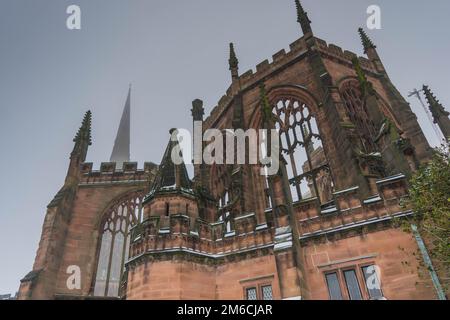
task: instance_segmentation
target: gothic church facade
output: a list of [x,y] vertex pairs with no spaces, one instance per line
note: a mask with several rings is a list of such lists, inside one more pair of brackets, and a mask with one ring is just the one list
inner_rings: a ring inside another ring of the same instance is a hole
[[[87,113],[76,137],[65,184],[48,206],[33,270],[21,280],[19,299],[267,299],[436,299],[437,295],[430,275],[417,260],[418,244],[414,236],[395,227],[392,221],[413,215],[412,209],[402,206],[402,199],[408,196],[408,177],[422,164],[430,159],[431,149],[409,105],[392,83],[374,44],[363,30],[359,31],[367,57],[360,57],[316,37],[307,14],[297,0],[297,16],[304,35],[291,44],[288,52],[282,50],[250,71],[241,74],[234,46],[230,44],[231,85],[209,116],[205,119],[202,100],[194,100],[192,108],[193,121],[201,121],[203,129],[278,129],[280,133],[280,168],[276,175],[261,176],[262,165],[195,165],[193,179],[189,177],[184,164],[174,164],[170,156],[178,141],[170,140],[160,165],[146,163],[142,170],[129,160],[129,128],[130,92],[124,111],[110,162],[102,163],[99,171],[92,170],[92,163],[85,162],[91,139],[91,113]],[[67,268],[74,265],[81,269],[81,288],[69,288]],[[435,101],[444,127],[448,125],[448,117],[430,92],[430,107]],[[373,280],[381,286],[369,286]]]

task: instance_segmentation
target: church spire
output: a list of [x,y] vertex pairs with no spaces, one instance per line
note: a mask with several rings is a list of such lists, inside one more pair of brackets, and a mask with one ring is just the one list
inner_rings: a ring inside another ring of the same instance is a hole
[[364,28],[359,28],[358,30],[364,49],[364,53],[366,53],[367,54],[369,49],[376,49],[376,46],[368,36],[366,32],[362,29]]
[[428,102],[428,106],[432,114],[435,123],[438,125],[447,141],[450,141],[450,121],[449,117],[450,113],[445,110],[443,106],[431,91],[428,86],[424,85],[423,87],[423,91],[425,95]]
[[238,70],[238,66],[239,62],[236,55],[233,42],[229,44],[230,50],[229,65],[229,69],[231,72],[232,78],[233,80],[238,78],[239,77]]
[[295,0],[296,7],[297,11],[297,22],[300,23],[304,35],[309,34],[307,33],[312,33],[311,24],[311,22],[306,11],[304,9],[300,1],[299,0]]
[[131,83],[130,85],[127,98],[124,108],[119,126],[116,137],[114,145],[110,159],[111,162],[116,162],[117,168],[121,168],[123,163],[130,161],[130,124],[131,102]]
[[368,36],[366,32],[362,29],[364,28],[360,28],[359,27],[358,32],[360,36],[362,44],[364,48],[364,52],[372,63],[374,64],[376,70],[387,78],[388,78],[388,76],[385,68],[380,58],[376,49],[377,47]]

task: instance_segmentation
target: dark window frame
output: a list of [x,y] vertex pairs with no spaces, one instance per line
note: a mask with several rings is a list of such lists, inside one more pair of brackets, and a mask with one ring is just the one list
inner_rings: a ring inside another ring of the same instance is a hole
[[[252,286],[245,288],[245,300],[249,300],[249,301],[258,300],[258,290],[257,286]],[[255,299],[251,299],[251,300],[249,298],[249,290],[254,290],[255,292]]]
[[[272,284],[267,284],[265,285],[261,285],[260,288],[261,296],[261,300],[268,301],[273,300],[273,288]],[[270,287],[272,299],[264,299],[264,293],[263,289],[267,287]]]
[[340,274],[339,270],[332,270],[334,271],[329,271],[324,273],[325,285],[326,285],[329,297],[329,300],[333,300],[331,296],[330,288],[328,282],[328,278],[326,278],[330,275],[335,274],[337,279],[339,289],[341,298],[340,300],[345,300],[341,285]]

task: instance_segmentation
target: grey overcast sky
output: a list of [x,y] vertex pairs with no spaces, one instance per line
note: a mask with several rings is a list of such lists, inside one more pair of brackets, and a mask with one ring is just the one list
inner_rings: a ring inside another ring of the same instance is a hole
[[[131,156],[142,168],[144,161],[159,162],[168,139],[168,130],[172,127],[191,128],[190,103],[195,98],[204,99],[208,113],[228,88],[230,76],[227,63],[229,42],[234,41],[240,62],[240,71],[244,72],[301,37],[293,0],[59,0],[0,0],[0,166],[3,170],[0,182],[1,209],[0,214],[0,293],[16,293],[22,276],[31,270],[39,240],[46,206],[63,183],[74,136],[87,109],[93,112],[93,142],[87,158],[98,168],[101,161],[108,161],[129,85],[132,81],[132,123]],[[309,14],[316,36],[362,55],[357,28],[365,25],[367,6],[378,3],[382,10],[382,29],[368,32],[374,41],[393,81],[406,98],[408,91],[425,83],[429,84],[446,108],[450,106],[449,74],[450,30],[450,0],[417,1],[403,0],[302,0]],[[66,8],[71,4],[80,5],[82,13],[82,30],[70,32],[66,27]],[[436,145],[437,139],[417,100],[409,98],[431,144]]]

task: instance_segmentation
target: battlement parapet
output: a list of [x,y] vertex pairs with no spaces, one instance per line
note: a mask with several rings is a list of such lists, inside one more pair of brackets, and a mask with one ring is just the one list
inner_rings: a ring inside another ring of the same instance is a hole
[[402,174],[379,180],[377,183],[378,193],[368,198],[363,198],[360,194],[359,186],[354,187],[339,191],[334,193],[334,204],[325,208],[321,207],[318,202],[310,201],[295,204],[294,207],[299,234],[302,239],[312,238],[327,233],[331,233],[390,220],[395,217],[399,216],[412,214],[411,210],[402,206],[402,199],[408,197],[406,177]]
[[284,49],[281,50],[272,55],[272,61],[266,59],[256,65],[256,71],[249,70],[244,73],[240,76],[240,85],[243,90],[253,86],[271,73],[283,67],[293,60],[298,58],[303,55],[307,52],[307,46],[305,41],[303,37],[294,42],[289,46],[290,50],[288,52]]
[[[298,56],[306,52],[306,44],[303,38],[300,38],[290,45],[290,51],[286,52],[284,49],[279,51],[272,56],[272,63],[267,59],[256,65],[256,71],[250,70],[243,73],[239,78],[241,89],[244,90],[256,84],[270,73],[284,65],[294,57]],[[226,94],[220,100],[217,106],[211,111],[210,116],[205,119],[205,127],[210,128],[219,116],[228,106],[233,99],[231,85]]]
[[121,168],[117,168],[116,162],[101,162],[99,170],[93,170],[93,163],[82,163],[80,169],[80,185],[87,185],[119,183],[142,182],[148,181],[156,172],[158,167],[156,164],[149,162],[144,163],[143,169],[138,169],[138,162],[124,162]]
[[204,121],[204,128],[208,128],[212,127],[213,122],[218,118],[229,105],[233,100],[234,96],[233,98],[231,87],[227,90],[227,91],[226,95],[222,96],[218,103],[218,105],[214,107],[210,113],[210,114]]
[[256,218],[254,214],[250,214],[240,217],[235,218],[234,223],[236,229],[232,231],[228,230],[224,222],[208,223],[198,218],[194,220],[190,217],[183,214],[174,214],[169,217],[151,216],[141,223],[133,228],[131,234],[130,260],[145,253],[157,253],[166,252],[172,250],[187,250],[194,253],[208,255],[211,257],[218,257],[227,254],[239,252],[250,249],[265,248],[274,244],[274,229],[269,227],[265,224],[260,226],[256,225]]
[[350,51],[345,51],[340,47],[334,44],[329,44],[325,41],[319,38],[315,38],[317,49],[322,53],[340,62],[343,62],[347,64],[352,64],[352,60],[356,57],[358,58],[362,68],[366,71],[373,73],[378,73],[375,67],[370,60],[365,57],[358,56],[358,55]]
[[[267,59],[261,62],[256,65],[256,70],[251,69],[241,74],[239,78],[241,90],[246,90],[256,85],[270,74],[288,65],[293,61],[300,58],[308,52],[308,45],[303,37],[290,44],[289,51],[283,49],[274,54],[271,62]],[[317,50],[322,54],[336,61],[351,66],[353,57],[358,57],[362,68],[368,72],[377,73],[375,67],[370,60],[364,57],[360,57],[356,54],[349,51],[345,51],[340,47],[333,44],[329,44],[325,41],[318,38],[314,38],[315,44],[312,48]],[[209,116],[205,120],[205,128],[212,127],[213,124],[229,105],[233,99],[231,85],[225,94],[220,100],[217,106],[213,108]]]

